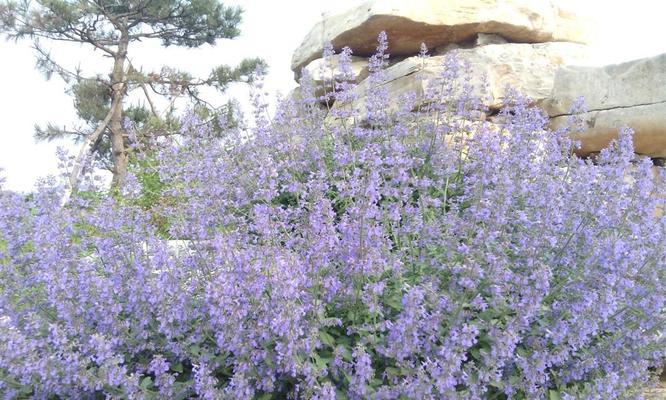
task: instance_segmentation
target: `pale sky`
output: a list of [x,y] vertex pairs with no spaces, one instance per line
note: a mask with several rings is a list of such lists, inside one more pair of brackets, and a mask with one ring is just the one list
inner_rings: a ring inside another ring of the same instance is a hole
[[[164,49],[157,44],[144,46],[129,52],[135,66],[141,65],[147,70],[158,70],[161,65],[172,65],[200,76],[206,76],[215,65],[236,63],[245,57],[260,56],[269,63],[270,71],[265,89],[271,94],[279,91],[286,95],[295,85],[290,67],[292,52],[311,28],[325,13],[337,13],[361,2],[357,0],[234,0],[226,3],[241,5],[245,10],[241,36],[237,39],[220,41],[216,46],[192,50],[174,48]],[[35,143],[33,139],[34,125],[53,122],[59,125],[69,125],[76,120],[71,97],[64,93],[65,85],[56,77],[47,82],[35,68],[35,55],[28,41],[16,43],[1,40],[0,45],[0,166],[6,179],[5,189],[30,192],[37,178],[56,173],[55,143]],[[666,1],[660,0],[562,0],[561,3],[573,3],[582,13],[593,17],[597,24],[597,39],[592,45],[591,59],[600,64],[613,63],[666,53],[666,24],[662,21],[666,15]],[[86,71],[107,73],[106,60],[86,47],[81,49],[59,45],[51,48],[53,57],[74,67],[78,64]],[[232,95],[243,96],[247,93],[242,89],[234,89]]]

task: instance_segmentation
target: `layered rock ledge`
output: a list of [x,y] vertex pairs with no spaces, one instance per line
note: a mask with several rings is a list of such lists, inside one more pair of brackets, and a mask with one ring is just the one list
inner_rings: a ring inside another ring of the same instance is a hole
[[[338,50],[347,45],[354,51],[351,68],[356,86],[353,104],[333,104],[332,96],[327,97],[327,108],[350,106],[363,110],[365,103],[365,95],[372,83],[368,80],[367,57],[374,53],[379,32],[387,31],[389,39],[389,66],[380,85],[388,91],[392,100],[390,108],[396,111],[401,96],[415,92],[418,99],[445,72],[444,59],[447,53],[456,52],[459,60],[470,67],[463,73],[469,77],[479,97],[483,98],[489,114],[479,117],[497,122],[492,116],[501,106],[508,86],[520,91],[542,107],[550,118],[550,126],[554,129],[568,124],[571,108],[577,97],[582,96],[589,111],[581,115],[583,130],[570,134],[582,144],[576,153],[585,157],[600,151],[618,136],[619,129],[626,125],[634,130],[634,145],[637,153],[662,161],[666,158],[666,55],[600,67],[588,67],[590,50],[582,43],[590,36],[589,22],[549,0],[470,0],[465,2],[433,0],[370,0],[341,14],[326,18],[314,26],[293,55],[292,66],[297,80],[305,70],[319,88],[318,96],[334,90],[332,81],[338,67],[337,55],[328,61],[321,58],[324,44],[328,41]],[[425,59],[416,57],[422,42],[427,45],[432,56]],[[484,91],[479,90],[482,82],[486,84]]]
[[472,40],[477,33],[494,33],[502,36],[511,42],[535,43],[557,41],[585,42],[590,34],[586,30],[589,25],[573,12],[563,9],[551,1],[545,0],[471,0],[466,2],[434,0],[371,0],[343,13],[327,18],[315,25],[294,53],[292,60],[292,69],[297,73],[310,62],[321,57],[324,43],[329,42],[338,50],[344,46],[349,46],[357,56],[369,56],[375,51],[377,34],[385,30],[389,37],[389,52],[395,56],[414,55],[422,42],[431,48]]
[[583,156],[599,151],[608,146],[609,142],[617,137],[619,128],[626,125],[634,130],[634,146],[637,153],[655,158],[666,158],[666,53],[658,56],[599,68],[568,66],[559,69],[554,77],[553,91],[543,103],[544,108],[551,118],[551,127],[556,128],[567,123],[571,107],[578,96],[582,96],[589,112],[580,115],[586,129],[582,132],[574,133],[573,137],[581,141],[582,146],[578,153]]

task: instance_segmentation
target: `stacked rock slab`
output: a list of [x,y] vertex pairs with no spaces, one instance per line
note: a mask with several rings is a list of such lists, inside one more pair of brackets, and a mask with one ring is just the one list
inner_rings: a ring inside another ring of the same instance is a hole
[[[583,61],[586,47],[579,43],[585,41],[587,24],[573,13],[562,9],[549,0],[475,0],[463,1],[419,0],[372,0],[344,13],[327,18],[316,24],[293,55],[292,66],[297,80],[305,71],[321,89],[331,85],[331,77],[335,75],[337,59],[326,61],[322,60],[323,44],[329,41],[338,52],[346,45],[354,52],[352,67],[357,82],[355,107],[363,108],[365,94],[368,88],[366,57],[373,54],[377,45],[377,35],[386,30],[389,40],[390,66],[386,72],[387,78],[383,84],[396,102],[391,106],[397,109],[397,102],[401,95],[413,92],[423,93],[426,87],[434,83],[444,70],[442,54],[455,50],[460,60],[471,65],[466,75],[473,77],[473,83],[478,89],[485,78],[489,88],[484,97],[490,112],[494,112],[503,101],[507,84],[538,101],[544,100],[551,92],[555,70],[562,65],[577,64]],[[417,56],[422,42],[435,54],[424,64]]]
[[608,146],[609,142],[618,137],[618,129],[625,125],[634,130],[634,145],[636,153],[656,158],[666,158],[666,54],[655,57],[597,68],[568,66],[558,70],[554,80],[553,92],[543,104],[550,117],[553,129],[566,124],[571,107],[577,97],[582,96],[589,111],[581,116],[586,131],[573,134],[574,138],[580,140],[582,145],[578,152],[582,156],[597,152]]
[[[382,30],[388,33],[390,60],[382,85],[386,88],[394,102],[391,107],[396,110],[401,94],[416,93],[417,97],[444,72],[443,59],[447,53],[455,52],[459,60],[470,65],[465,72],[477,89],[483,79],[487,85],[483,98],[489,114],[480,119],[496,120],[492,116],[503,102],[507,85],[522,92],[543,108],[551,118],[551,127],[556,128],[566,123],[572,105],[578,96],[583,96],[589,112],[582,116],[586,130],[572,134],[582,145],[577,154],[583,156],[598,152],[617,137],[619,126],[626,125],[634,129],[635,152],[666,161],[666,55],[603,67],[586,67],[588,50],[584,43],[590,36],[586,28],[593,25],[570,11],[560,8],[554,0],[370,0],[341,14],[328,17],[316,24],[293,54],[292,67],[298,80],[304,71],[314,80],[314,84],[330,92],[338,61],[335,57],[327,62],[321,58],[324,43],[331,43],[337,52],[347,45],[353,50],[352,71],[357,85],[353,107],[363,112],[366,93],[369,87],[367,57],[373,54],[377,45],[377,36]],[[432,56],[425,61],[417,56],[422,42],[426,44]],[[333,104],[332,109],[349,105]],[[333,98],[327,97],[329,108]]]
[[[561,65],[580,61],[584,58],[585,46],[573,43],[553,42],[534,44],[516,43],[494,44],[454,50],[457,54],[457,61],[469,67],[459,78],[461,85],[465,77],[472,76],[471,83],[477,97],[481,98],[490,113],[497,111],[502,105],[507,87],[515,88],[536,101],[543,101],[549,97],[553,88],[553,82],[556,70]],[[398,110],[401,96],[414,92],[419,100],[428,87],[436,86],[438,81],[445,71],[444,60],[446,55],[425,58],[411,57],[387,68],[385,81],[381,84],[391,95],[391,110]],[[368,80],[360,82],[356,89],[358,95],[352,106],[363,113],[365,94],[369,88]],[[333,105],[336,107],[349,105]]]
[[512,42],[526,42],[530,43],[556,41],[584,42],[586,37],[585,26],[575,15],[560,8],[550,1],[542,0],[480,0],[458,1],[426,0],[370,0],[344,13],[327,18],[315,25],[295,52],[292,59],[292,69],[297,73],[310,62],[321,57],[324,43],[330,42],[338,51],[344,46],[349,46],[357,56],[369,56],[375,51],[377,34],[385,30],[390,38],[389,51],[394,56],[416,55],[422,42],[432,49],[446,44],[463,42],[473,39],[477,33],[496,33]]

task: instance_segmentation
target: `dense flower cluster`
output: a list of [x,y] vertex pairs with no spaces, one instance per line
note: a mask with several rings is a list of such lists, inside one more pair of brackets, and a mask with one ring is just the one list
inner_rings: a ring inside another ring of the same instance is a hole
[[354,84],[345,62],[352,53],[343,50],[341,73],[333,78],[337,91],[323,96],[338,103],[326,114],[307,75],[303,80],[301,96],[283,99],[274,117],[268,118],[258,96],[252,133],[232,126],[220,135],[193,116],[183,120],[181,142],[154,143],[149,151],[137,151],[140,165],[119,196],[79,195],[68,208],[60,209],[57,186],[46,186],[28,198],[7,193],[0,196],[0,392],[6,398],[58,398],[352,399],[609,399],[639,396],[666,356],[664,331],[666,295],[666,219],[656,213],[664,204],[665,187],[654,184],[651,161],[634,157],[629,130],[594,162],[576,158],[566,131],[548,131],[543,114],[518,94],[510,94],[499,125],[472,118],[481,108],[453,55],[439,84],[422,94],[390,100],[379,84],[386,62],[384,36],[371,62],[373,84],[362,112],[351,108]]

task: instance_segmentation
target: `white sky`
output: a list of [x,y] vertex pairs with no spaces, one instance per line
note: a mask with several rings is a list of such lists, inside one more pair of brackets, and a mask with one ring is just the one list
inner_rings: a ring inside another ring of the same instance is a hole
[[[291,54],[314,24],[321,19],[324,13],[336,13],[359,3],[359,0],[233,0],[226,3],[241,5],[245,10],[241,36],[234,40],[219,41],[217,46],[191,50],[174,48],[164,49],[157,44],[129,50],[135,66],[141,65],[147,70],[158,70],[161,65],[172,65],[200,76],[206,76],[215,65],[236,63],[245,57],[260,56],[271,65],[266,88],[270,94],[280,90],[284,95],[296,85],[290,68]],[[64,143],[35,143],[33,139],[34,125],[52,122],[61,125],[69,125],[76,120],[71,97],[64,93],[65,86],[56,76],[49,82],[34,68],[35,56],[28,42],[6,42],[0,40],[0,168],[4,169],[7,190],[30,191],[37,178],[56,173],[55,147]],[[663,21],[666,11],[666,1],[662,0],[561,0],[561,3],[572,3],[597,22],[597,36],[592,57],[599,63],[612,63],[666,53],[666,25]],[[59,45],[51,51],[54,58],[74,67],[79,61],[84,70],[105,73],[109,70],[99,52],[91,53],[88,48],[78,49]],[[237,88],[233,93],[242,96],[246,91]]]

